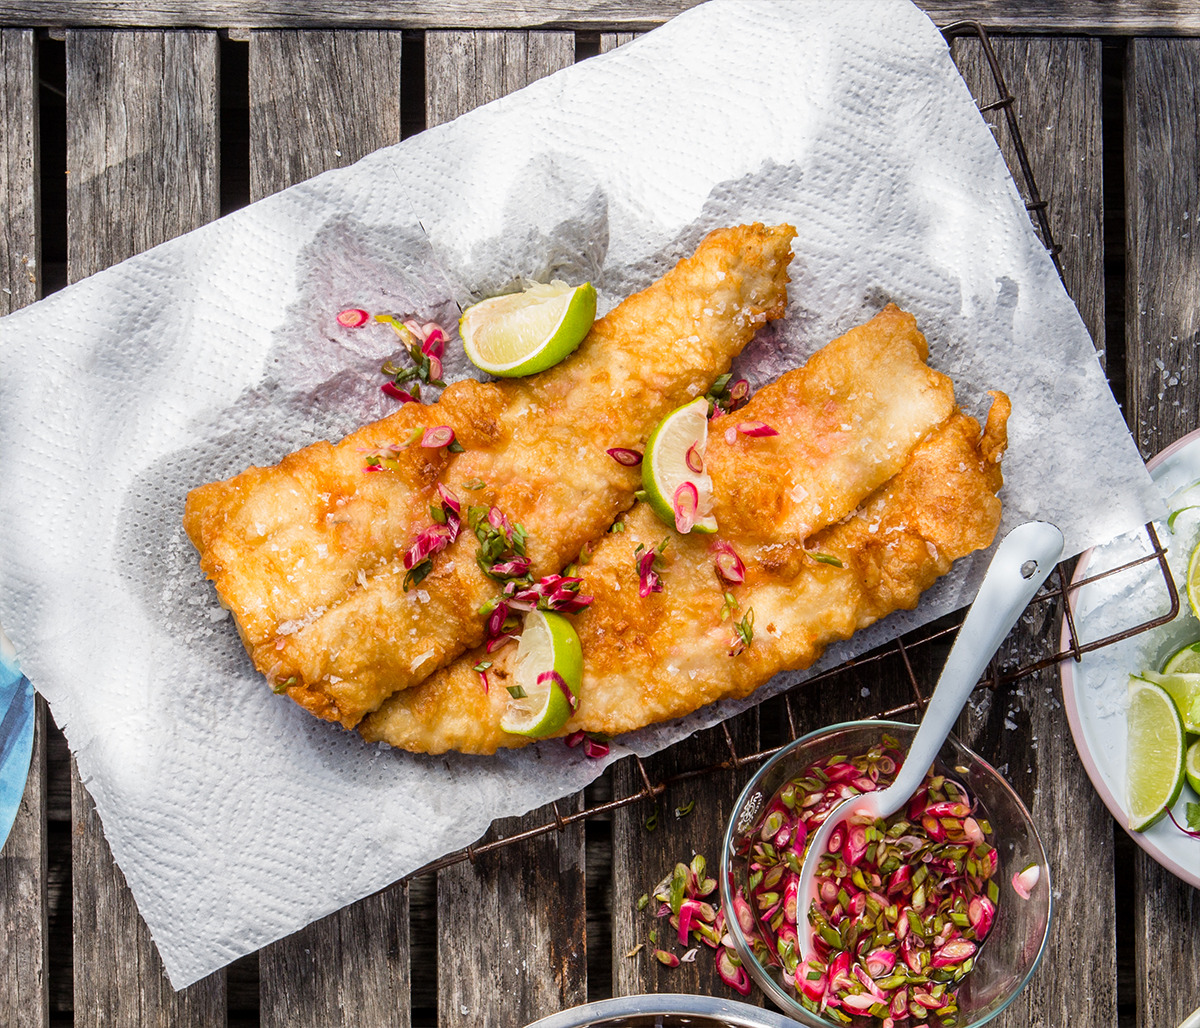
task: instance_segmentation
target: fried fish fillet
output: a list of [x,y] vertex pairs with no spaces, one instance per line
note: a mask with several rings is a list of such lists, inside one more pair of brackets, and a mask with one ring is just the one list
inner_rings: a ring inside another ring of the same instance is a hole
[[[799,523],[793,537],[773,536],[764,543],[761,526],[720,523],[719,538],[733,545],[746,564],[746,582],[732,587],[720,580],[715,570],[710,537],[677,535],[662,525],[645,504],[638,504],[624,520],[624,531],[605,536],[580,574],[595,602],[575,618],[585,658],[579,708],[560,734],[581,730],[614,735],[689,713],[718,699],[745,696],[780,671],[808,668],[828,646],[898,609],[913,609],[920,595],[960,557],[990,544],[999,523],[1000,458],[1005,446],[1009,399],[997,393],[984,430],[968,416],[953,410],[908,453],[898,471],[840,521],[807,538]],[[480,651],[464,656],[416,688],[394,696],[358,727],[364,738],[419,752],[457,751],[484,754],[530,741],[500,730],[513,672],[515,646],[493,654],[487,692],[473,666],[485,656]],[[644,598],[639,595],[636,547],[654,547],[669,536],[661,571],[663,590]],[[794,488],[794,467],[766,464],[755,469],[754,489],[766,496]],[[761,391],[755,399],[773,403],[793,390],[800,369]],[[731,625],[753,611],[753,641],[742,650]],[[714,487],[725,501],[737,479],[714,476]],[[722,619],[728,590],[738,602],[731,618]],[[813,559],[813,552],[838,560],[840,567]]]
[[[484,636],[480,604],[499,590],[475,563],[476,540],[467,530],[434,560],[433,571],[415,588],[405,589],[403,556],[418,531],[430,524],[429,507],[439,482],[464,504],[494,506],[525,528],[535,577],[557,571],[632,504],[639,475],[606,455],[608,447],[640,447],[661,416],[707,390],[763,324],[784,314],[793,227],[753,225],[714,231],[672,271],[598,320],[578,351],[555,368],[525,380],[452,383],[434,405],[407,404],[393,415],[360,430],[336,445],[319,442],[268,468],[253,468],[228,481],[200,487],[189,494],[184,525],[257,666],[271,684],[319,716],[351,727],[393,692],[413,686]],[[455,455],[413,447],[396,453],[397,468],[383,473],[363,475],[364,455],[406,442],[415,427],[451,426],[466,452]]]

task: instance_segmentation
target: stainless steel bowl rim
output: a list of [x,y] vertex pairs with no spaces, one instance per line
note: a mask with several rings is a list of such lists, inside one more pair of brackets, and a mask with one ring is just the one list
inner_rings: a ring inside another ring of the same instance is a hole
[[531,1023],[527,1028],[580,1028],[617,1017],[628,1016],[682,1015],[720,1018],[727,1024],[745,1028],[796,1028],[797,1022],[781,1014],[744,1003],[718,997],[687,994],[640,994],[599,1001],[571,1008]]

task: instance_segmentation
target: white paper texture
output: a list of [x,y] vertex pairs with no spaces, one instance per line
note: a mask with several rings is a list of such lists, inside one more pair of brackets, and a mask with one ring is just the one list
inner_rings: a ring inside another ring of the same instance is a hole
[[[992,387],[1013,397],[1004,497],[1006,527],[1037,516],[1060,525],[1070,553],[1143,523],[1161,510],[1078,318],[1033,230],[996,146],[932,23],[908,3],[797,3],[707,3],[615,53],[589,60],[471,114],[271,198],[115,267],[0,322],[0,617],[68,738],[111,845],[177,988],[477,838],[493,817],[519,813],[579,789],[602,769],[556,741],[494,758],[421,758],[373,748],[272,694],[250,665],[179,524],[186,490],[351,429],[392,409],[378,391],[380,359],[396,349],[388,331],[340,331],[333,315],[347,305],[451,320],[461,304],[526,277],[592,278],[606,308],[663,273],[712,227],[752,220],[797,225],[789,313],[746,352],[740,367],[757,387],[892,300],[913,313],[931,342],[931,363],[954,378],[962,406],[980,415]],[[968,601],[982,557],[938,585],[916,613],[890,619],[826,656],[824,667]],[[622,740],[647,754],[743,706],[724,706]]]

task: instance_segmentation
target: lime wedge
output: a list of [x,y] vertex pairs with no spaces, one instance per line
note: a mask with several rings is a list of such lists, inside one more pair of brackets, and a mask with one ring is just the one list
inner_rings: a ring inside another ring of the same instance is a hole
[[515,685],[509,687],[510,699],[501,721],[502,730],[509,733],[539,738],[554,734],[568,721],[577,702],[582,674],[582,654],[578,636],[570,621],[564,615],[533,610],[525,616],[523,630],[518,642],[514,672]]
[[[718,524],[712,513],[712,478],[703,470],[708,430],[708,399],[700,397],[669,413],[654,430],[647,443],[642,464],[643,486],[652,509],[662,521],[685,533],[692,530],[703,533],[714,533]],[[680,509],[694,505],[694,518],[680,517]]]
[[1185,777],[1185,739],[1182,721],[1173,701],[1162,687],[1139,676],[1131,675],[1128,688],[1130,702],[1127,727],[1127,759],[1126,780],[1130,830],[1143,831],[1155,824],[1178,799]]
[[1185,771],[1187,782],[1200,798],[1200,739],[1196,739],[1189,747],[1186,754]]
[[1200,673],[1200,640],[1181,648],[1169,657],[1162,667],[1162,674],[1183,674]]
[[1187,574],[1186,589],[1189,601],[1193,614],[1200,620],[1200,542],[1198,542],[1191,552]]
[[467,357],[480,369],[497,376],[510,377],[536,373],[555,365],[576,349],[591,329],[596,314],[596,291],[589,282],[573,288],[560,280],[546,284],[535,284],[522,292],[491,298],[469,307],[460,319],[460,333]]
[[1200,673],[1191,672],[1158,674],[1150,671],[1141,672],[1141,678],[1163,688],[1172,699],[1187,731],[1200,734]]

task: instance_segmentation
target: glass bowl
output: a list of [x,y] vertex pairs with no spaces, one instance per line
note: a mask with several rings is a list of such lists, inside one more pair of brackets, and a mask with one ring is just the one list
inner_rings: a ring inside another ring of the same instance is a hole
[[[939,754],[937,768],[966,787],[993,828],[990,842],[998,852],[999,866],[993,878],[999,889],[994,924],[975,956],[975,964],[959,985],[957,1017],[946,1022],[932,1013],[929,1024],[968,1028],[984,1024],[1005,1009],[1030,979],[1041,958],[1048,933],[1052,905],[1050,876],[1044,850],[1027,809],[999,772],[951,736]],[[734,911],[733,894],[746,886],[747,866],[737,844],[756,831],[760,812],[782,786],[817,761],[839,753],[853,756],[867,752],[885,733],[898,740],[901,752],[907,752],[917,728],[913,725],[884,721],[857,721],[833,725],[800,738],[784,748],[755,774],[739,797],[724,838],[719,879],[723,910]],[[767,966],[757,959],[735,916],[726,918],[728,932],[745,967],[767,996],[792,1018],[815,1028],[845,1028],[845,1022],[833,1022],[806,1008],[780,966]],[[1027,899],[1020,897],[1012,885],[1013,875],[1034,864],[1041,872]],[[877,1026],[882,1022],[868,1015],[857,1015],[848,1023],[854,1026]]]

